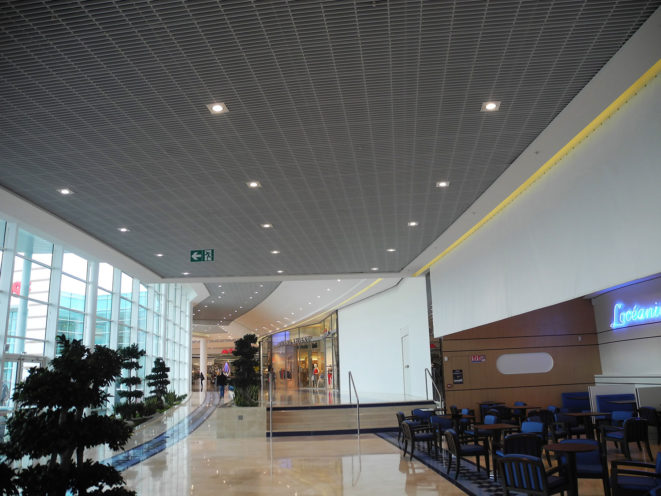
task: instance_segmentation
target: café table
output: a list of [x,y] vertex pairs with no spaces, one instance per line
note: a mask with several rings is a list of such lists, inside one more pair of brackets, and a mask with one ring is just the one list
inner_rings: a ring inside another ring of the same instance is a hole
[[492,465],[495,475],[496,469],[496,439],[500,439],[502,431],[511,430],[518,430],[518,426],[512,424],[500,423],[493,424],[482,424],[474,425],[473,427],[476,433],[480,430],[489,431],[488,448],[491,453]]
[[553,452],[557,454],[567,454],[568,474],[571,486],[571,491],[568,491],[570,496],[574,495],[578,496],[578,485],[576,471],[576,453],[583,453],[592,451],[598,449],[595,445],[586,443],[553,443],[543,446],[544,450]]
[[506,403],[501,406],[504,406],[513,410],[517,409],[522,411],[521,419],[525,419],[527,411],[543,409],[539,406],[527,405],[516,405],[512,403]]
[[570,412],[562,414],[564,415],[576,417],[581,417],[585,419],[585,423],[586,437],[589,439],[594,439],[594,427],[593,423],[592,418],[596,416],[610,416],[612,412]]

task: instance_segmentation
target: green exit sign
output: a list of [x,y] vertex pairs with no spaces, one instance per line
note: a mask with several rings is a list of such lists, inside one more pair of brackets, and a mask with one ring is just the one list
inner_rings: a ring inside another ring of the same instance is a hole
[[190,262],[201,262],[214,261],[214,249],[201,249],[199,250],[190,250]]

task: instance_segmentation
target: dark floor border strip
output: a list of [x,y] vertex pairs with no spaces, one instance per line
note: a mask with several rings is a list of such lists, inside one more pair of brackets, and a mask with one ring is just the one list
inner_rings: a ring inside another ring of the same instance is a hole
[[[356,404],[338,404],[336,405],[317,405],[295,406],[273,406],[271,411],[282,411],[305,410],[330,409],[341,409],[356,408]],[[434,400],[421,400],[419,401],[385,402],[377,403],[361,403],[360,408],[370,408],[394,406],[428,405],[435,405]],[[269,411],[270,407],[265,408]]]
[[[468,488],[455,479],[440,470],[425,460],[415,455],[415,452],[412,457],[414,458],[455,486],[463,491],[470,496],[479,496],[478,494],[474,493]],[[401,446],[395,441],[388,436],[382,436],[377,434],[379,438],[380,438],[398,448],[401,450]],[[464,460],[464,462],[474,466],[474,464],[468,460]],[[440,451],[446,451],[442,447]]]
[[[293,431],[287,431],[273,432],[273,437],[283,437],[306,436],[331,435],[344,435],[349,434],[353,435],[357,434],[357,429],[338,429],[336,430],[315,430]],[[395,427],[390,428],[371,428],[361,429],[360,433],[376,434],[380,432],[397,432],[399,428]],[[265,437],[269,438],[269,432],[267,432]]]
[[157,454],[187,437],[199,427],[213,412],[217,406],[218,398],[218,394],[207,392],[204,400],[196,409],[183,419],[169,429],[152,439],[121,453],[117,454],[102,461],[103,464],[112,466],[120,472],[125,470]]

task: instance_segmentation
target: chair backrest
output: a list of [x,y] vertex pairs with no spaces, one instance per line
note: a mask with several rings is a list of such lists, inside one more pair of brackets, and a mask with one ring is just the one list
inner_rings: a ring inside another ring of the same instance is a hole
[[438,429],[443,433],[446,430],[453,427],[453,423],[452,419],[434,415],[430,417],[429,421],[432,426]]
[[470,412],[471,411],[467,408],[462,408],[461,410],[461,414],[464,415],[468,415]]
[[625,420],[633,417],[633,412],[631,411],[613,411],[611,415],[611,420],[614,426],[615,425],[622,425]]
[[653,407],[643,406],[639,408],[639,417],[643,418],[647,420],[649,426],[659,426],[659,417],[656,411]]
[[626,419],[623,426],[624,430],[624,438],[625,442],[642,441],[648,442],[648,423],[645,419],[637,417],[631,417],[633,418]]
[[498,459],[501,475],[501,483],[504,489],[536,495],[544,495],[548,494],[548,483],[544,465],[540,457],[525,455],[507,454]]
[[498,423],[498,417],[494,415],[490,414],[489,414],[485,416],[484,421],[485,424],[489,424],[490,425]]
[[459,450],[460,444],[457,433],[454,429],[447,429],[444,433],[444,438],[445,438],[448,449],[449,452],[456,456],[459,456]]
[[558,407],[551,405],[550,404],[547,408],[547,410],[548,410],[555,414],[558,413],[559,410]]
[[398,425],[401,427],[402,422],[405,420],[405,414],[402,412],[400,411],[396,413],[396,416],[398,421]]
[[537,434],[531,433],[519,433],[515,434],[511,434],[505,437],[503,445],[503,452],[506,454],[520,454],[529,455],[537,457],[541,457],[542,451],[542,447],[544,443],[543,438]]
[[426,421],[433,415],[433,411],[424,411],[420,409],[413,409],[412,412],[412,416],[413,416],[422,420]]
[[413,435],[411,427],[411,421],[407,420],[404,420],[401,425],[402,432],[404,439],[413,440]]
[[521,427],[521,433],[534,433],[543,434],[545,430],[545,426],[543,422],[539,422],[527,420],[527,421],[522,422]]
[[578,425],[578,418],[576,417],[560,413],[557,413],[556,416],[558,422],[561,422],[565,424],[570,427],[573,427]]
[[661,476],[661,451],[657,453],[656,460],[656,468],[655,473],[659,476]]

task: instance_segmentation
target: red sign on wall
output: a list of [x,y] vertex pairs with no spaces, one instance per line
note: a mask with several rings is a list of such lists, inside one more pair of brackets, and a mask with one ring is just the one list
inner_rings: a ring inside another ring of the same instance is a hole
[[223,349],[221,352],[221,354],[232,354],[234,350],[235,349]]
[[471,355],[471,363],[481,363],[486,361],[486,355],[480,355],[474,354],[476,355]]

